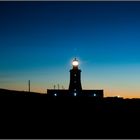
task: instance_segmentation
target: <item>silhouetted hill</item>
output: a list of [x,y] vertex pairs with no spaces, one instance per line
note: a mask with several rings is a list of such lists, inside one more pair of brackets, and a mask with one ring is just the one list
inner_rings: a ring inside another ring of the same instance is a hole
[[4,89],[0,89],[0,95],[1,97],[5,97],[8,96],[6,97],[11,96],[39,96],[43,94],[35,92],[19,91],[13,90]]
[[[18,91],[14,90],[0,89],[0,95],[1,99],[5,98],[8,100],[10,99],[11,101],[11,97],[27,97],[25,98],[19,98],[22,104],[23,99],[25,99],[29,100],[33,103],[38,100],[39,101],[45,102],[48,104],[52,104],[56,107],[54,108],[61,107],[64,105],[64,104],[71,107],[85,107],[95,109],[95,111],[108,112],[129,112],[140,112],[140,99],[126,99],[114,97],[107,97],[102,99],[102,98],[97,99],[93,97],[50,97],[46,95],[48,94],[43,94],[34,92]],[[35,98],[30,98],[32,97],[37,97]],[[16,98],[15,102],[17,100]]]
[[107,98],[99,99],[88,97],[48,97],[47,95],[38,93],[32,93],[0,89],[0,103],[1,129],[2,127],[0,138],[61,138],[81,138],[79,139],[86,138],[84,139],[91,138],[140,138],[139,130],[140,122],[140,99],[131,99],[111,98]]

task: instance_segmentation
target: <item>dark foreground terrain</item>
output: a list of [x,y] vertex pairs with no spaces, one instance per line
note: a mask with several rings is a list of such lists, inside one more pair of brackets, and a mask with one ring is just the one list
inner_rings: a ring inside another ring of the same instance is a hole
[[4,90],[0,89],[0,124],[1,128],[0,133],[0,138],[39,138],[37,139],[44,138],[61,138],[59,139],[66,138],[77,138],[81,139],[94,138],[140,138],[140,99],[131,99],[111,98],[107,98],[99,99],[86,97],[50,97],[36,93],[30,93]]

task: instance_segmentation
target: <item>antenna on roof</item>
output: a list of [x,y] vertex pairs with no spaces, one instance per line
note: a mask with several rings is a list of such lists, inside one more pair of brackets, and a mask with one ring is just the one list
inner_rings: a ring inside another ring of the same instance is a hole
[[54,90],[56,86],[54,84]]
[[59,83],[58,85],[58,90],[59,88]]
[[30,80],[28,80],[28,87],[30,93]]
[[62,84],[62,89],[65,89],[63,85]]

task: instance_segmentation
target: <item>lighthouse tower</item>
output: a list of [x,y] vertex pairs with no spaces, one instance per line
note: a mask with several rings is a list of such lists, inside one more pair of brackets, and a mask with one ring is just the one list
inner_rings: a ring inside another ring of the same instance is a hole
[[82,93],[81,78],[81,70],[79,69],[78,68],[79,63],[77,59],[75,58],[72,63],[73,67],[70,71],[70,77],[69,90],[69,94],[72,96],[80,96]]
[[103,98],[104,94],[102,88],[101,90],[95,89],[97,90],[91,90],[85,89],[87,90],[82,89],[81,80],[81,71],[78,67],[79,63],[77,59],[75,58],[72,62],[72,66],[73,66],[71,70],[70,71],[70,78],[69,89],[47,89],[47,92],[48,96],[55,96],[53,97],[60,96],[77,96],[88,97],[99,98]]

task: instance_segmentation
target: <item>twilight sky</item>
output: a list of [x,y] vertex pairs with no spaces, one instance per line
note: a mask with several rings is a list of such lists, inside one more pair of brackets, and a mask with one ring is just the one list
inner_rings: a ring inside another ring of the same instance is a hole
[[71,62],[74,57],[77,57],[80,62],[79,68],[82,70],[81,77],[83,89],[104,89],[105,96],[120,96],[128,98],[140,98],[140,18],[140,1],[134,2],[107,2],[103,1],[77,2],[73,1],[69,2],[65,1],[59,2],[50,2],[46,1],[38,2],[29,2],[25,1],[21,2],[8,2],[0,2],[0,88],[14,89],[19,90],[28,90],[27,83],[28,85],[28,80],[31,80],[31,90],[34,91],[45,93],[47,88],[53,88],[53,85],[59,84],[61,88],[63,84],[66,90],[69,85],[69,71],[72,67]]

